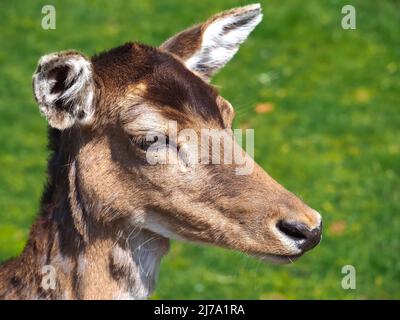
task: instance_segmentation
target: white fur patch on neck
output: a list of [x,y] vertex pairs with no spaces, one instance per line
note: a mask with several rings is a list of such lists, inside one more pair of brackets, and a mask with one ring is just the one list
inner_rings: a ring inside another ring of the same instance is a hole
[[154,289],[159,266],[161,259],[168,250],[169,244],[169,240],[151,232],[144,230],[133,230],[126,240],[128,248],[123,248],[119,246],[114,246],[112,253],[113,264],[127,272],[127,277],[121,280],[120,291],[115,294],[114,299],[127,299],[142,300],[148,298]]
[[188,68],[196,72],[209,76],[225,65],[235,54],[238,50],[241,43],[243,43],[251,32],[262,19],[261,8],[259,4],[255,4],[238,9],[240,11],[234,11],[230,14],[223,15],[217,18],[207,26],[202,36],[202,40],[200,48],[185,63]]

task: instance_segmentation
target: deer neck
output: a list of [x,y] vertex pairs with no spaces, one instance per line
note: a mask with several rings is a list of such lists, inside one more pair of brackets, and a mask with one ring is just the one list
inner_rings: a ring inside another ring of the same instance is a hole
[[88,212],[82,200],[75,172],[75,163],[72,158],[67,166],[51,163],[64,158],[59,154],[55,154],[49,162],[49,182],[42,201],[41,212],[38,219],[32,228],[28,242],[21,256],[0,266],[0,289],[0,298],[47,299],[146,299],[154,289],[159,263],[169,248],[169,240],[137,226],[126,227],[127,223],[116,221],[104,223],[95,220],[94,216],[101,216],[101,212]]

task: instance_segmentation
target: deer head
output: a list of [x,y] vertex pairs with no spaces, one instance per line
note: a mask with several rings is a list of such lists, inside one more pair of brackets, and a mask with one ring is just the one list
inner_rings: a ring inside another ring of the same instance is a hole
[[[90,58],[78,52],[73,51],[50,54],[41,58],[33,78],[34,93],[42,114],[47,118],[49,125],[60,134],[63,146],[67,150],[79,194],[76,202],[86,208],[92,222],[107,229],[111,224],[116,232],[132,227],[139,227],[168,238],[204,243],[241,251],[262,259],[284,262],[290,262],[319,243],[321,235],[321,216],[275,181],[250,158],[246,158],[252,169],[249,174],[237,175],[238,163],[202,164],[187,163],[181,154],[202,156],[194,151],[199,146],[192,141],[168,136],[168,124],[174,121],[178,131],[189,129],[199,134],[202,129],[223,130],[224,139],[234,141],[230,128],[234,117],[234,109],[209,82],[211,77],[232,58],[240,46],[262,18],[260,5],[250,5],[218,14],[207,21],[183,31],[156,48],[137,43],[129,43]],[[150,164],[148,159],[159,159],[178,152],[176,164]],[[156,139],[148,139],[149,133],[165,137],[164,141],[149,151]],[[224,147],[224,153],[239,149],[235,141],[230,147]],[[84,233],[84,222],[80,229]],[[210,149],[211,154],[217,151]]]

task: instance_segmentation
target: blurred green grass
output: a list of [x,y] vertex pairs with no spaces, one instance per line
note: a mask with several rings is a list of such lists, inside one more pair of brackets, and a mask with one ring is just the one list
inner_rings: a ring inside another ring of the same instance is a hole
[[[398,1],[351,1],[357,11],[357,30],[341,29],[341,8],[349,1],[263,1],[264,19],[228,66],[216,76],[213,82],[237,109],[236,127],[255,127],[255,159],[276,179],[322,213],[325,223],[324,239],[319,247],[292,265],[281,266],[267,265],[236,252],[174,242],[170,254],[163,260],[158,287],[154,298],[172,298],[317,299],[361,299],[400,298],[400,215],[400,167],[399,163],[400,149],[400,5]],[[17,1],[0,3],[0,176],[0,261],[15,255],[22,250],[37,209],[45,177],[46,156],[46,122],[40,116],[31,91],[31,77],[39,57],[46,53],[72,48],[91,54],[131,40],[157,45],[174,33],[219,11],[247,3],[240,1],[177,1],[52,1],[57,11],[57,30],[41,30],[41,9],[48,1]],[[355,265],[357,272],[357,290],[343,290],[341,269],[344,264]],[[273,106],[272,112],[258,114],[254,108],[262,102]]]

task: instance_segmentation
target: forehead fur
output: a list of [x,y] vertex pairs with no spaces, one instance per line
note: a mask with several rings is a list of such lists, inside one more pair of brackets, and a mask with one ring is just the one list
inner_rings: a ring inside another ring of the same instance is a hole
[[92,58],[94,72],[101,80],[103,93],[102,97],[111,97],[110,102],[123,98],[134,85],[139,85],[146,90],[141,90],[141,96],[146,101],[161,108],[166,107],[175,109],[180,112],[194,116],[199,116],[206,120],[215,120],[222,124],[221,115],[217,103],[218,93],[216,89],[205,82],[189,70],[176,58],[168,53],[152,47],[137,43],[128,43],[121,46],[100,54]]

